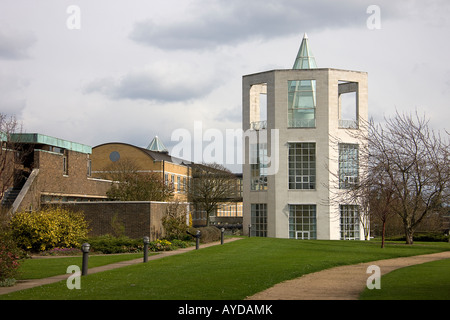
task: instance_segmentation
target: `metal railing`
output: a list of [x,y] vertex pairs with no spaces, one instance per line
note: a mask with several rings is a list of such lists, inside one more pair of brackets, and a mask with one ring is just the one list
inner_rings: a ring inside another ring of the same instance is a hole
[[289,128],[312,128],[316,127],[316,120],[314,119],[289,119],[289,124],[288,122]]
[[267,121],[265,120],[266,121],[261,121],[251,122],[250,124],[250,128],[251,130],[255,130],[257,131],[267,129]]
[[358,122],[355,120],[339,120],[339,128],[350,129],[358,129]]

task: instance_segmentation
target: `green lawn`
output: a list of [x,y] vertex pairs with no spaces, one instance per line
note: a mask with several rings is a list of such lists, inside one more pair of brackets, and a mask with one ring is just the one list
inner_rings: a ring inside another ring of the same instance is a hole
[[[23,260],[19,269],[19,275],[16,280],[33,279],[39,279],[58,275],[65,274],[68,266],[72,265],[82,266],[82,255],[78,257],[60,257],[27,259]],[[136,254],[103,255],[90,255],[88,261],[88,267],[91,268],[122,261],[137,259],[143,257],[143,253],[134,253]]]
[[239,300],[272,286],[277,283],[309,273],[336,266],[376,260],[438,252],[450,249],[450,243],[417,244],[410,246],[399,244],[388,245],[382,250],[378,242],[350,241],[306,241],[266,238],[245,238],[234,242],[193,251],[178,255],[108,271],[81,277],[81,290],[68,290],[65,281],[53,284],[16,292],[9,295],[0,295],[0,299],[117,299],[208,300]]
[[367,289],[361,294],[360,299],[365,300],[450,300],[450,259],[445,259],[412,266],[395,270],[381,277],[381,290],[371,290]]

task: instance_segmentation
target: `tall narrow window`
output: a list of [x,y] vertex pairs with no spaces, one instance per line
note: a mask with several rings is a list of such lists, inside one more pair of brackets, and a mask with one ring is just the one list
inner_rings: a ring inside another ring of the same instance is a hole
[[288,158],[289,164],[289,189],[316,189],[316,147],[315,143],[289,143],[289,154]]
[[339,189],[348,189],[358,183],[359,159],[359,146],[356,144],[339,144]]
[[251,236],[262,237],[267,237],[267,204],[251,204]]
[[358,205],[340,205],[340,240],[360,240],[360,225],[359,220]]
[[165,173],[164,180],[166,186],[169,186],[169,174],[167,173]]
[[92,163],[91,159],[88,159],[87,162],[87,176],[90,177],[91,177],[92,173]]
[[259,143],[257,144],[251,144],[250,147],[251,148],[250,152],[251,158],[250,156],[251,178],[251,191],[258,191],[267,190],[267,164],[268,160],[267,155],[267,143]]
[[68,150],[64,149],[63,154],[63,173],[64,175],[68,175],[69,173],[69,164]]
[[316,239],[316,205],[289,205],[289,238],[294,239]]
[[316,91],[316,80],[297,80],[293,81],[288,81],[288,127],[293,128],[302,128],[315,127]]

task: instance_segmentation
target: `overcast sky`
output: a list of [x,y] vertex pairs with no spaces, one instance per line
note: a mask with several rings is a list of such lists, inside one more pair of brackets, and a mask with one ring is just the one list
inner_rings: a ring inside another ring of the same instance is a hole
[[[312,1],[290,0],[215,0],[120,0],[71,0],[0,0],[0,112],[17,115],[26,132],[36,132],[93,146],[115,141],[146,147],[157,134],[169,148],[177,142],[171,142],[172,132],[182,127],[193,132],[194,121],[201,121],[203,130],[214,127],[220,130],[241,128],[242,75],[275,69],[291,69],[304,33],[308,34],[310,45],[319,67],[366,71],[369,75],[369,114],[376,119],[391,115],[397,110],[426,113],[435,129],[448,128],[450,92],[450,0],[410,1],[320,0]],[[367,24],[374,16],[366,10],[373,4],[379,6],[380,28],[370,29]]]

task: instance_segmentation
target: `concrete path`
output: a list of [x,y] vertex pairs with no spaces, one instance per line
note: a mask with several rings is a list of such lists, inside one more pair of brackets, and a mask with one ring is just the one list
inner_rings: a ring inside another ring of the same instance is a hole
[[333,268],[305,275],[299,278],[280,283],[266,290],[249,297],[245,300],[357,300],[361,292],[365,289],[367,280],[373,273],[367,273],[367,268],[372,265],[380,266],[381,275],[383,275],[400,268],[442,259],[450,259],[450,251],[439,253],[375,261],[353,265],[343,266]]
[[[64,274],[60,275],[42,279],[22,280],[18,281],[15,286],[9,287],[0,287],[0,295],[9,293],[34,287],[53,283],[64,280],[68,280],[66,279],[73,274]],[[88,269],[88,275],[93,274],[104,271],[110,270],[135,264],[139,263],[143,263],[143,257],[133,260],[123,261],[119,262],[102,266]],[[195,250],[195,246],[191,247],[183,248],[171,251],[163,251],[158,254],[154,255],[149,255],[148,261],[159,259],[169,256],[180,254],[191,251]],[[200,249],[216,245],[220,245],[220,241],[204,244],[200,244]],[[225,244],[234,241],[242,238],[225,238],[224,241]]]

